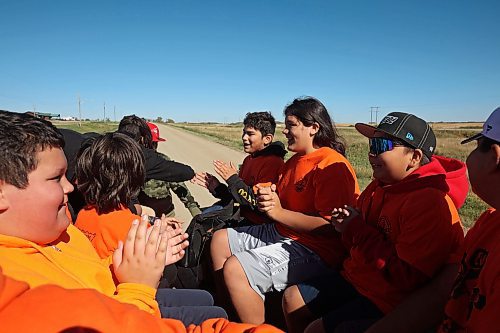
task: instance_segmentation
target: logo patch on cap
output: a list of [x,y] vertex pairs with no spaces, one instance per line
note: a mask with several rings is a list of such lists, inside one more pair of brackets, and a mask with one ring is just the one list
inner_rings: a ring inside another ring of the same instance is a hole
[[406,139],[413,141],[414,139],[413,135],[409,132],[406,134]]
[[493,127],[493,126],[488,124],[486,130],[486,132],[490,131]]
[[394,116],[387,116],[385,117],[384,117],[381,121],[379,125],[386,123],[386,124],[390,124],[390,125],[395,123],[399,118]]

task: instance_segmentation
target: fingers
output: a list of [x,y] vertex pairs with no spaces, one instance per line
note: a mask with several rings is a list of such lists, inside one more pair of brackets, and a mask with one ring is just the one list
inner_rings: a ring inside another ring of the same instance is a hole
[[202,172],[203,173],[196,173],[194,177],[190,180],[190,182],[206,188],[207,188],[208,184],[208,178],[206,173]]
[[134,248],[134,255],[141,254],[145,253],[144,252],[146,239],[148,223],[147,216],[143,216],[138,226],[137,227],[135,235]]
[[156,220],[153,226],[149,228],[146,246],[144,252],[146,257],[153,256],[153,258],[156,254],[160,240],[161,235],[160,234],[160,227],[161,221],[157,220]]
[[113,265],[115,268],[121,265],[121,264],[123,260],[123,251],[124,245],[122,241],[118,241],[118,246],[116,250],[113,253],[112,259]]
[[156,253],[156,260],[160,261],[161,262],[166,262],[167,251],[168,243],[168,239],[165,235],[161,235],[159,240],[159,244],[158,249]]
[[123,249],[123,253],[125,254],[130,253],[128,254],[132,254],[134,253],[134,249],[135,239],[137,231],[139,224],[139,219],[138,221],[137,219],[133,221],[128,233],[127,236]]

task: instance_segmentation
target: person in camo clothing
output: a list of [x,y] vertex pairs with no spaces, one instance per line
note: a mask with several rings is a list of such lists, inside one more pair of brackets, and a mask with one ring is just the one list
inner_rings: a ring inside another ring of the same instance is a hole
[[[152,179],[146,182],[138,197],[140,204],[150,207],[155,211],[156,217],[161,217],[162,213],[169,217],[173,217],[175,214],[172,198],[172,191],[177,195],[180,200],[189,211],[193,217],[201,213],[199,205],[195,200],[184,182],[168,182]],[[151,131],[153,148],[157,151],[158,142],[166,140],[160,137],[158,128],[155,124],[147,122],[148,125]],[[166,155],[161,153],[157,153],[167,160],[172,160]]]

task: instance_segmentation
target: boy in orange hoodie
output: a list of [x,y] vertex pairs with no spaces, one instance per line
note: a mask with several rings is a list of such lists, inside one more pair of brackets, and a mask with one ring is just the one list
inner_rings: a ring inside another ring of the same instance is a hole
[[32,287],[47,284],[55,284],[68,289],[91,288],[125,303],[133,304],[147,312],[159,315],[158,305],[155,299],[156,287],[165,265],[178,261],[184,254],[186,235],[177,230],[160,231],[160,223],[147,230],[147,221],[133,223],[125,242],[120,244],[112,257],[100,259],[88,239],[75,227],[71,224],[66,214],[67,196],[74,188],[65,177],[67,164],[62,148],[64,144],[62,136],[52,124],[25,114],[0,111],[0,264],[6,275],[28,283]]
[[341,272],[311,280],[288,289],[284,296],[284,309],[291,332],[303,331],[309,322],[319,317],[307,327],[306,332],[330,332],[344,322],[357,320],[374,321],[390,311],[413,291],[431,279],[445,264],[459,261],[459,248],[463,241],[463,232],[456,207],[463,203],[468,189],[464,163],[432,155],[436,145],[436,139],[430,126],[423,120],[413,115],[395,111],[385,116],[377,127],[358,123],[355,128],[370,140],[369,160],[373,170],[374,179],[361,194],[355,207],[345,207],[334,210],[331,222],[342,235],[342,240],[349,252],[349,257],[344,261]]
[[[53,285],[46,285],[30,289],[26,283],[12,279],[4,275],[0,267],[0,317],[1,329],[3,333],[17,332],[36,332],[40,333],[65,332],[89,332],[126,333],[130,332],[169,333],[278,333],[283,332],[269,325],[256,325],[233,323],[221,318],[204,321],[200,326],[191,325],[187,328],[179,321],[172,319],[160,319],[150,315],[130,305],[121,303],[90,289],[69,290]],[[25,320],[28,313],[29,320]]]

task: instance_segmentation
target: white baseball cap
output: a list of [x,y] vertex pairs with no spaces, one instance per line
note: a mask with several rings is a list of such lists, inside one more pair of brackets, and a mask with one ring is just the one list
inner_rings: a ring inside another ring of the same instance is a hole
[[483,130],[479,133],[469,138],[462,141],[461,144],[463,144],[485,137],[491,139],[495,141],[500,142],[500,107],[497,107],[488,118],[483,125]]

